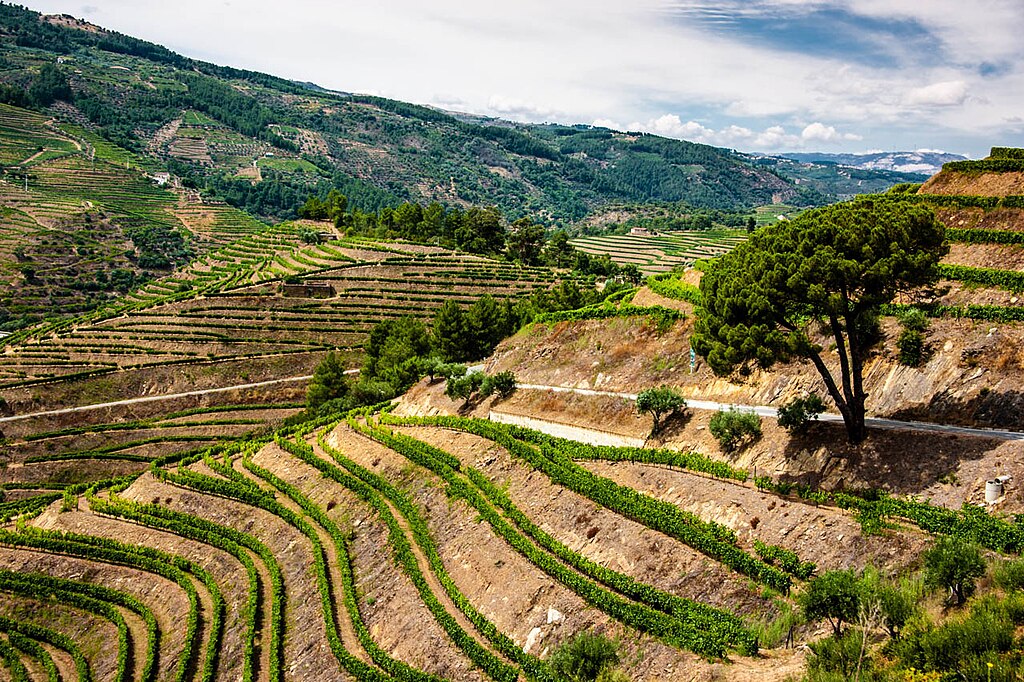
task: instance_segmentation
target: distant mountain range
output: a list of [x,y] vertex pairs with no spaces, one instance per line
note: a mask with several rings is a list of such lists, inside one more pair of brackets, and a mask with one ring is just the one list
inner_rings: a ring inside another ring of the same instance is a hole
[[964,160],[968,157],[947,152],[928,150],[910,151],[875,152],[855,154],[840,154],[815,152],[805,153],[786,153],[779,156],[803,163],[832,164],[863,170],[922,174],[930,176],[939,172],[943,164],[948,162]]

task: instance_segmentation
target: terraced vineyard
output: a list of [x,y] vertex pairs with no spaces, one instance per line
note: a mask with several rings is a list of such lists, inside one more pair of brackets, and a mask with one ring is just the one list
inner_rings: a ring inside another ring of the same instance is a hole
[[745,239],[745,233],[733,231],[708,231],[704,232],[674,232],[660,234],[656,236],[638,235],[612,235],[574,238],[570,243],[579,250],[594,255],[608,255],[612,261],[620,265],[634,264],[646,275],[664,273],[678,267],[688,267],[698,260],[712,258],[726,252]]
[[[140,280],[155,279],[137,299],[151,298],[179,286],[182,280],[165,278],[174,266],[228,244],[249,238],[273,229],[226,205],[204,204],[194,194],[178,194],[156,184],[148,174],[158,169],[153,162],[120,148],[79,127],[57,124],[40,114],[0,104],[0,158],[5,165],[0,187],[0,278],[8,289],[0,300],[1,322],[20,326],[42,317],[67,316],[96,309],[119,294],[137,287]],[[152,234],[160,234],[164,244],[179,242],[178,250],[164,260],[159,245],[143,247]],[[228,268],[239,259],[215,256],[207,265]]]
[[[690,460],[696,470],[673,469],[680,485],[726,488],[697,514],[660,499],[666,491],[616,487],[611,480],[653,465],[622,462],[597,474],[593,459],[627,454],[576,446],[480,420],[417,420],[353,414],[282,430],[270,438],[222,444],[173,466],[156,464],[138,478],[67,490],[27,523],[0,532],[0,625],[14,649],[5,656],[7,669],[57,670],[62,679],[172,680],[558,680],[545,661],[554,646],[587,629],[619,639],[623,672],[634,681],[693,675],[713,664],[723,673],[756,676],[777,665],[776,641],[757,614],[786,617],[789,589],[802,581],[759,559],[754,544],[777,538],[809,560],[831,540],[786,539],[777,532],[792,518],[814,517],[859,549],[858,562],[888,560],[894,569],[913,562],[924,543],[906,532],[864,537],[850,514],[759,491],[737,469],[718,481],[704,477],[699,457]],[[730,498],[760,510],[760,524],[736,515],[727,525],[714,520],[731,505]],[[6,504],[9,515],[34,511],[38,503]],[[787,508],[764,507],[766,493]]]
[[[176,280],[157,283],[129,297],[129,305],[89,321],[81,320],[46,334],[34,329],[33,334],[16,337],[0,360],[0,389],[41,384],[55,378],[158,366],[203,364],[241,358],[256,362],[269,356],[315,354],[332,349],[358,351],[372,326],[383,319],[410,316],[427,319],[448,299],[469,304],[487,292],[498,298],[522,296],[552,286],[556,274],[545,268],[523,268],[469,256],[452,256],[441,253],[412,256],[389,250],[367,251],[326,245],[293,250],[269,260],[261,253],[273,253],[274,240],[263,234],[267,251],[243,251],[247,242],[236,243],[220,252],[245,264],[234,271],[221,263],[193,268],[194,279],[180,279],[205,293],[197,298],[192,289],[171,289]],[[296,285],[294,296],[278,281],[283,274],[315,272],[315,286]],[[358,262],[330,266],[331,260],[350,260],[348,253],[379,258],[376,263]],[[276,280],[271,284],[247,285],[248,279]]]

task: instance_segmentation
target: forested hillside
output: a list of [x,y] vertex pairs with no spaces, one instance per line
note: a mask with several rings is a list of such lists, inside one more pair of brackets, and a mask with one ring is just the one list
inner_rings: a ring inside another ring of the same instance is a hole
[[[851,189],[838,177],[839,185],[793,181],[732,151],[639,133],[626,134],[588,126],[528,125],[461,115],[375,97],[341,94],[271,76],[192,60],[155,45],[64,16],[48,17],[11,5],[0,5],[0,100],[13,105],[37,109],[80,126],[149,159],[156,170],[168,170],[188,186],[264,217],[289,218],[310,193],[326,195],[331,188],[341,190],[356,208],[374,209],[407,201],[453,205],[495,205],[511,219],[526,216],[548,223],[570,223],[609,203],[683,202],[702,208],[741,208],[773,203],[816,205]],[[872,176],[871,191],[892,179]]]

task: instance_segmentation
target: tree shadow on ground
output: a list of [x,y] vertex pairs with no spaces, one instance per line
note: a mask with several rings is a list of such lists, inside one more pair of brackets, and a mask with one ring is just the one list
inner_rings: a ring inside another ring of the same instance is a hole
[[828,489],[853,489],[878,488],[897,494],[912,494],[920,492],[957,470],[961,461],[979,459],[1003,444],[1003,440],[918,431],[869,428],[867,438],[859,446],[848,443],[845,426],[838,423],[814,423],[804,433],[791,435],[783,451],[787,464],[813,459],[820,464],[817,471],[792,472],[778,477],[781,481],[818,486]]
[[660,446],[677,438],[682,437],[693,416],[693,411],[688,409],[673,413],[663,418],[661,425],[657,432],[651,431],[647,437],[648,445]]
[[892,419],[908,421],[925,421],[950,425],[1011,430],[1024,430],[1024,391],[992,391],[984,389],[967,399],[954,398],[944,391],[934,395],[927,405],[918,405],[891,412],[885,416]]

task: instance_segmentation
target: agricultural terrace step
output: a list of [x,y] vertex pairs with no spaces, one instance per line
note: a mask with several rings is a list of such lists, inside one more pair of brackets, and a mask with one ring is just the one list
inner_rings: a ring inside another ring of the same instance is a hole
[[[239,390],[243,390],[279,384],[306,381],[312,380],[312,375],[306,375],[244,384],[179,393],[149,396],[105,403],[31,413],[0,418],[0,422],[7,422],[38,417],[65,414],[149,402],[166,400]],[[345,371],[345,374],[358,374],[358,368]]]

